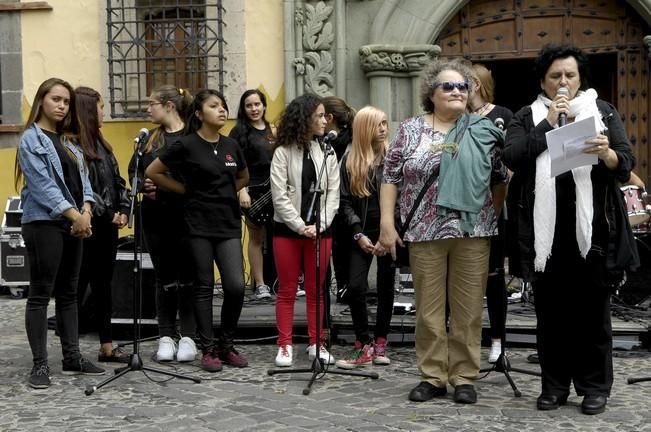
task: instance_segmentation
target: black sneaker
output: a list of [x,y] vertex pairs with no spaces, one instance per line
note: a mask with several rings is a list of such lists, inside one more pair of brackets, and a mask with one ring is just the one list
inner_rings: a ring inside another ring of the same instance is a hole
[[48,388],[51,384],[49,373],[49,368],[47,364],[42,364],[40,365],[34,365],[30,373],[30,376],[28,382],[30,386],[35,389],[44,389]]
[[90,375],[103,375],[105,372],[105,370],[101,368],[96,366],[91,362],[82,357],[81,358],[70,360],[62,360],[63,367],[62,368],[62,373],[66,375],[75,375],[79,374]]

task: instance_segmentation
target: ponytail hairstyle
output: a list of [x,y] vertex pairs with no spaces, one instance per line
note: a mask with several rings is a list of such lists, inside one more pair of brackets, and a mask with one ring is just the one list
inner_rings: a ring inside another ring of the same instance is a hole
[[114,152],[109,143],[103,138],[100,128],[100,119],[98,118],[97,105],[101,99],[101,95],[95,90],[88,87],[80,86],[75,89],[77,114],[79,123],[79,129],[78,142],[84,154],[86,160],[100,160],[101,158],[98,152],[98,142],[102,143],[110,153]]
[[[45,97],[56,85],[60,85],[64,87],[69,91],[70,99],[68,112],[64,119],[56,124],[56,132],[67,137],[72,137],[78,134],[79,130],[78,119],[76,113],[76,108],[75,93],[73,87],[66,81],[59,78],[50,78],[41,83],[35,95],[29,115],[24,127],[25,131],[35,123],[40,120],[42,113],[42,102]],[[19,163],[19,156],[17,150],[16,155],[14,171],[14,186],[18,192],[24,184],[24,180],[22,170]]]
[[189,108],[186,124],[186,135],[197,131],[202,126],[202,122],[196,115],[196,111],[202,111],[203,106],[208,98],[212,96],[215,96],[220,99],[225,110],[228,112],[228,107],[224,95],[219,91],[211,89],[203,89],[196,94],[192,103]]
[[346,169],[350,178],[350,190],[352,195],[361,198],[370,196],[371,192],[369,188],[369,172],[377,160],[384,157],[388,143],[387,139],[382,143],[376,143],[375,138],[379,124],[388,116],[381,110],[371,106],[366,106],[357,113],[354,119],[352,127],[353,134],[351,149],[347,156],[346,165]]
[[258,95],[264,108],[264,112],[262,118],[263,121],[268,134],[267,139],[270,142],[274,140],[269,122],[266,118],[267,108],[267,100],[265,95],[258,89],[249,89],[244,92],[240,98],[237,116],[237,122],[234,128],[239,138],[239,143],[242,149],[245,150],[249,147],[249,135],[252,131],[253,127],[246,113],[245,104],[246,99],[250,96],[256,94]]
[[[181,120],[184,120],[189,114],[188,110],[193,100],[192,94],[186,89],[176,87],[172,85],[167,84],[159,87],[153,91],[151,97],[157,100],[164,105],[170,102]],[[144,148],[145,153],[150,152],[155,149],[160,148],[165,145],[164,132],[164,124],[153,129]]]
[[305,94],[295,98],[285,109],[281,117],[278,125],[276,142],[275,147],[296,145],[302,148],[307,148],[311,139],[310,134],[311,125],[310,120],[312,115],[322,103],[322,99],[314,94]]
[[328,96],[323,98],[322,102],[324,106],[326,114],[332,115],[335,125],[341,130],[352,128],[353,121],[356,111],[345,102],[342,98],[335,96]]

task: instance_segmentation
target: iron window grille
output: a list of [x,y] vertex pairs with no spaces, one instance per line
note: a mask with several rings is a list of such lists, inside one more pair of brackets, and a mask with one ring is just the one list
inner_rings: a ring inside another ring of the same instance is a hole
[[224,64],[223,13],[222,0],[107,0],[107,27],[109,90],[111,113],[112,118],[140,118],[146,116],[149,95],[160,85],[169,84],[188,89],[194,93],[201,88],[214,88],[224,93]]

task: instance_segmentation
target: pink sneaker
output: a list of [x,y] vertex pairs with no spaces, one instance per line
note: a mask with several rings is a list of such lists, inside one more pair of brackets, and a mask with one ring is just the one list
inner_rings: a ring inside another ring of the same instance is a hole
[[222,361],[220,360],[218,352],[216,347],[211,347],[204,350],[201,360],[201,365],[202,369],[208,372],[218,372],[222,370]]
[[390,360],[386,354],[387,348],[387,342],[386,338],[378,337],[375,341],[374,345],[373,362],[374,365],[390,365]]
[[232,347],[230,347],[219,351],[219,358],[224,364],[236,367],[241,368],[248,366],[248,361],[245,357]]
[[356,341],[355,346],[349,358],[336,361],[335,365],[339,368],[346,369],[352,369],[363,366],[371,364],[373,360],[373,346],[370,342],[362,346],[360,341]]

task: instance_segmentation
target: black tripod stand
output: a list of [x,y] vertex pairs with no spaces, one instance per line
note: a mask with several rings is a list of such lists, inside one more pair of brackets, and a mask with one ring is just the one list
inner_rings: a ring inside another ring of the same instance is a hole
[[140,331],[140,323],[142,299],[142,254],[141,245],[142,233],[141,220],[142,222],[140,204],[138,200],[138,174],[141,155],[142,157],[141,147],[148,137],[148,133],[147,129],[142,129],[139,136],[136,140],[135,174],[133,181],[131,195],[131,203],[129,219],[129,228],[133,227],[134,212],[137,212],[137,221],[134,238],[133,267],[133,302],[132,300],[133,314],[133,351],[130,357],[129,365],[114,370],[115,375],[110,377],[98,384],[86,386],[85,393],[87,396],[92,394],[98,389],[106,385],[131,371],[146,371],[153,372],[173,377],[190,380],[200,384],[201,379],[197,377],[184,375],[161,369],[144,366],[142,359],[139,353]]
[[[310,368],[279,369],[271,369],[267,371],[268,375],[291,373],[313,373],[310,379],[303,391],[303,395],[309,395],[311,391],[312,386],[319,375],[324,375],[328,373],[339,375],[355,376],[367,378],[378,379],[379,375],[374,372],[355,372],[334,370],[330,370],[324,363],[320,356],[321,330],[320,301],[321,301],[319,293],[320,289],[321,276],[320,257],[321,252],[320,243],[321,239],[320,230],[320,198],[324,191],[320,187],[322,177],[327,163],[327,159],[330,154],[334,154],[334,151],[326,144],[324,147],[324,158],[316,181],[311,188],[310,191],[313,195],[306,219],[308,224],[313,220],[315,221],[316,233],[315,242],[316,269],[315,273],[316,283],[316,338],[315,357]],[[327,292],[324,286],[323,292],[325,296]]]
[[[480,373],[484,373],[488,374],[494,371],[503,373],[513,390],[515,397],[521,397],[521,393],[511,376],[510,372],[516,372],[533,376],[541,376],[540,372],[531,371],[512,367],[505,351],[506,333],[506,317],[507,313],[503,316],[505,317],[504,322],[500,323],[501,327],[500,331],[501,346],[500,355],[492,367],[488,368],[480,369]],[[503,273],[499,276],[503,277]]]

